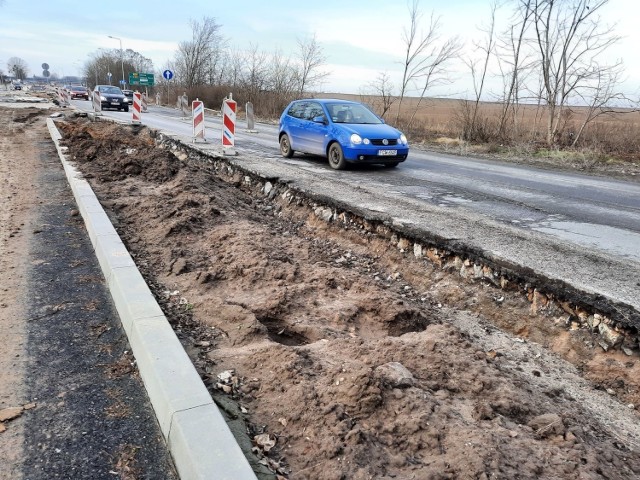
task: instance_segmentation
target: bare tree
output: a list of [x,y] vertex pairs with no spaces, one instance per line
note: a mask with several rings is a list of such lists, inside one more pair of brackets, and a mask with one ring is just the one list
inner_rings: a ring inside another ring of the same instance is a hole
[[597,57],[619,40],[610,27],[603,28],[598,12],[607,4],[609,0],[576,0],[569,2],[558,0],[533,0],[528,7],[523,4],[521,8],[531,8],[535,29],[535,40],[540,56],[540,69],[543,87],[542,94],[547,110],[547,144],[552,145],[556,142],[561,132],[562,122],[566,116],[564,112],[571,98],[575,98],[609,67],[598,65]]
[[501,112],[498,124],[498,137],[505,139],[507,126],[509,120],[513,124],[514,134],[517,135],[518,129],[517,118],[520,99],[520,93],[524,86],[524,82],[535,64],[531,57],[530,51],[526,49],[527,45],[525,36],[531,26],[531,19],[533,11],[530,7],[533,0],[517,0],[517,6],[511,19],[510,26],[499,37],[496,46],[496,56],[501,74],[504,83]]
[[267,77],[268,67],[267,63],[268,57],[266,53],[258,49],[257,45],[250,45],[250,49],[245,54],[245,58],[244,63],[245,67],[243,74],[242,86],[247,96],[247,100],[254,101],[267,84]]
[[439,38],[440,20],[432,14],[426,33],[419,29],[422,16],[419,6],[419,0],[413,0],[409,7],[409,16],[410,20],[408,28],[403,29],[403,40],[405,47],[405,58],[403,64],[403,74],[396,117],[397,124],[400,114],[403,101],[408,91],[413,87],[418,89],[420,93],[418,102],[407,125],[412,123],[421,104],[428,90],[434,86],[450,82],[450,78],[444,65],[456,57],[463,46],[457,37],[441,42]]
[[320,69],[326,64],[326,57],[314,34],[312,37],[305,39],[297,39],[299,49],[298,54],[299,63],[298,72],[298,92],[301,97],[308,88],[319,85],[330,73]]
[[297,72],[290,57],[284,57],[280,50],[276,50],[271,56],[269,63],[268,83],[268,89],[279,94],[283,95],[288,98],[296,92],[297,86]]
[[153,72],[153,64],[152,60],[144,56],[138,52],[131,49],[126,49],[123,54],[123,65],[126,72],[133,72],[144,73]]
[[93,53],[85,63],[82,70],[82,75],[87,81],[87,85],[92,88],[97,84],[101,84],[108,81],[108,72],[119,71],[122,67],[126,73],[139,72],[148,73],[153,72],[153,62],[139,53],[131,49],[126,50],[121,60],[120,49],[100,49]]
[[7,69],[16,79],[23,80],[27,77],[28,73],[28,65],[25,60],[19,57],[10,57],[7,62]]
[[194,86],[206,84],[211,75],[210,67],[224,40],[220,32],[222,26],[216,22],[215,18],[204,16],[200,22],[193,20],[189,21],[192,31],[192,40],[181,42],[176,53],[175,61],[177,73],[181,79],[185,87],[190,88]]
[[465,120],[463,126],[463,139],[468,140],[475,140],[484,135],[478,125],[478,112],[481,98],[483,94],[485,82],[489,67],[489,62],[494,52],[495,36],[495,26],[497,3],[493,1],[490,6],[490,24],[485,28],[480,29],[487,34],[483,41],[474,42],[475,49],[482,52],[482,58],[469,60],[465,61],[471,72],[475,97],[473,105],[470,109],[466,102],[463,111],[465,115]]
[[622,64],[620,63],[609,67],[604,67],[594,66],[595,70],[596,78],[580,92],[580,96],[584,103],[588,104],[586,113],[578,130],[573,136],[572,146],[575,146],[581,138],[587,126],[594,120],[600,116],[620,113],[621,108],[615,108],[615,103],[619,107],[631,104],[627,97],[617,89],[621,82]]
[[394,86],[387,72],[380,72],[377,76],[375,80],[366,85],[364,93],[372,95],[371,103],[376,111],[380,112],[380,116],[384,118],[397,98],[393,93]]
[[227,53],[224,66],[224,75],[221,81],[234,89],[242,83],[245,58],[244,52],[232,47]]

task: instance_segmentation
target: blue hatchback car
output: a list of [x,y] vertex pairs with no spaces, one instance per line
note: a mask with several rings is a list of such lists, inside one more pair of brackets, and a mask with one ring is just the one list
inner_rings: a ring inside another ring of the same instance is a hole
[[357,102],[329,99],[306,99],[291,102],[280,117],[279,140],[281,154],[288,159],[297,151],[304,153],[326,156],[331,167],[338,170],[346,168],[348,163],[381,164],[390,167],[394,167],[407,158],[409,150],[408,142],[404,134],[388,125],[364,105]]

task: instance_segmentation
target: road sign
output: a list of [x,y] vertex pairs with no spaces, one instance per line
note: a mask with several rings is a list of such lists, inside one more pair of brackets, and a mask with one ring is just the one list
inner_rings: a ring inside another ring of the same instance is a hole
[[153,73],[141,73],[135,72],[129,74],[129,85],[145,85],[152,88],[155,83]]
[[109,78],[109,80],[112,76],[112,73],[110,72],[108,72],[107,75]]
[[172,71],[167,69],[163,72],[163,76],[166,80],[170,80],[172,79],[174,75]]
[[45,70],[49,70],[49,65],[47,63],[43,63],[42,65],[42,69]]

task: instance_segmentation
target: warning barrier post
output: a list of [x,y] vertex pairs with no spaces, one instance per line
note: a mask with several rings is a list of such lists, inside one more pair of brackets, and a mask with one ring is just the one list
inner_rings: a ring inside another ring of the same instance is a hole
[[232,94],[230,93],[228,98],[223,101],[222,110],[223,119],[222,130],[222,141],[223,153],[227,155],[236,155],[236,152],[234,148],[235,144],[235,133],[236,115],[237,103],[232,98]]
[[195,143],[198,138],[202,138],[203,141],[206,141],[205,133],[204,110],[204,102],[197,99],[192,102],[192,112],[193,134],[193,142]]
[[140,92],[134,92],[133,99],[132,112],[133,110],[132,119],[132,125],[141,125],[141,105],[142,101]]

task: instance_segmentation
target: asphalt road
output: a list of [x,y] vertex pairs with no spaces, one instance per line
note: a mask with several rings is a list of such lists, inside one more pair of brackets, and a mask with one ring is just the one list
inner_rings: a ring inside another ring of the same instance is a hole
[[[339,181],[376,190],[378,195],[392,198],[399,196],[447,209],[465,210],[511,226],[552,236],[565,242],[636,262],[640,261],[640,184],[599,177],[541,169],[421,151],[413,148],[407,161],[393,170],[372,166],[362,167],[340,172]],[[279,157],[276,125],[256,124],[257,133],[248,133],[241,121],[236,128],[236,149],[240,154],[253,155],[281,161],[310,173],[338,180],[324,159],[298,155],[289,160]],[[191,123],[175,109],[151,106],[148,112],[143,114],[143,124],[162,130],[185,136],[191,136]],[[220,118],[210,115],[207,119],[207,138],[216,143],[220,137]],[[108,111],[103,115],[121,119],[131,118],[131,113]],[[74,106],[89,111],[91,102],[74,101]]]

